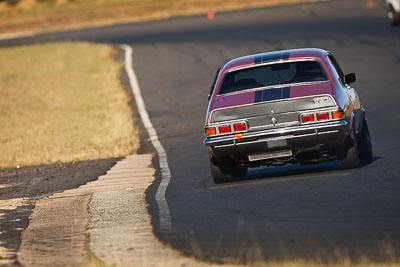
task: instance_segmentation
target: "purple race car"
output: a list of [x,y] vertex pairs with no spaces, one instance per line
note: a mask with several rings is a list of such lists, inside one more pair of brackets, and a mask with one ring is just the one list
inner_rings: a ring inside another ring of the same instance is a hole
[[354,73],[344,75],[338,63],[330,52],[319,49],[298,49],[250,55],[232,60],[219,69],[209,96],[209,103],[205,125],[205,144],[208,148],[211,174],[215,183],[230,181],[237,177],[247,176],[248,167],[277,166],[289,163],[302,163],[306,164],[334,160],[338,160],[338,166],[342,169],[356,168],[362,163],[372,162],[372,147],[364,109],[357,93],[349,84],[357,81]]

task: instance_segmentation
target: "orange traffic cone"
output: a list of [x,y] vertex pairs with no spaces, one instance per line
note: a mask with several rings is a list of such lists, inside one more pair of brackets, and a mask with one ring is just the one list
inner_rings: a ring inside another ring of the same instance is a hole
[[207,19],[209,20],[213,20],[215,18],[215,14],[213,10],[211,9],[209,9],[207,15]]
[[375,9],[377,6],[375,2],[373,1],[375,0],[367,0],[367,2],[365,6],[366,9]]

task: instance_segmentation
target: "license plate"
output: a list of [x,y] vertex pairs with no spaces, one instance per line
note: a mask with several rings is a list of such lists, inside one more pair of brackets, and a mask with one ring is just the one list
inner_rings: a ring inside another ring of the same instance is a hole
[[286,139],[274,139],[272,140],[268,140],[267,143],[268,148],[287,147],[287,143]]

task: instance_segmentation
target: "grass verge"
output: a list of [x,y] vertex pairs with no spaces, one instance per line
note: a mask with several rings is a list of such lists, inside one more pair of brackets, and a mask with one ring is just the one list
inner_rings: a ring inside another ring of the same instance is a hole
[[160,19],[178,16],[185,16],[199,14],[205,14],[210,10],[217,12],[269,6],[307,2],[315,2],[319,0],[254,0],[250,1],[236,0],[158,0],[154,1],[142,0],[92,0],[78,1],[56,0],[50,1],[20,0],[19,4],[13,6],[7,5],[4,0],[0,2],[0,33],[21,32],[28,31],[39,32],[59,30],[102,25],[108,25],[118,23],[144,21]]
[[108,158],[124,156],[135,151],[139,147],[138,132],[134,129],[131,110],[129,103],[129,98],[120,81],[120,72],[123,65],[115,60],[117,52],[112,46],[83,43],[59,43],[17,47],[0,49],[0,61],[2,65],[0,72],[0,137],[0,168],[8,168],[12,167]]

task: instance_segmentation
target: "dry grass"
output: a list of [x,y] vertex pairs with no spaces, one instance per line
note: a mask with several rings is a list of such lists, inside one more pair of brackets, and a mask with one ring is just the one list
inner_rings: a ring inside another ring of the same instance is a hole
[[85,43],[60,43],[7,48],[0,49],[0,61],[2,65],[0,73],[0,168],[61,162],[66,162],[124,156],[138,149],[138,134],[133,125],[131,110],[129,104],[129,98],[122,86],[120,80],[120,73],[122,64],[115,61],[116,52],[114,48],[110,46]]
[[259,7],[266,6],[271,6],[303,2],[314,2],[319,0],[254,0],[250,1],[236,0],[156,0],[152,1],[146,0],[80,0],[70,1],[64,0],[44,1],[36,3],[36,0],[21,0],[17,6],[12,6],[6,5],[5,1],[0,2],[0,33],[5,33],[27,31],[39,32],[75,28],[86,26],[94,26],[118,23],[143,21],[166,18],[177,16],[184,16],[198,14],[205,14],[211,9],[217,12]]
[[[353,263],[349,260],[345,260],[334,263],[328,263],[320,261],[309,261],[299,260],[276,262],[265,262],[261,263],[240,265],[241,264],[215,264],[195,261],[193,260],[192,264],[188,264],[188,266],[205,267],[243,267],[247,266],[262,267],[399,267],[400,263],[375,263],[368,261],[357,263]],[[149,261],[138,264],[127,265],[119,263],[118,261],[114,263],[109,265],[105,264],[98,259],[94,260],[92,259],[87,263],[82,264],[82,267],[130,267],[137,266],[148,267],[152,266],[167,267],[173,267],[178,266],[175,261],[171,259],[171,262],[159,262],[155,263],[153,259],[149,259]]]

